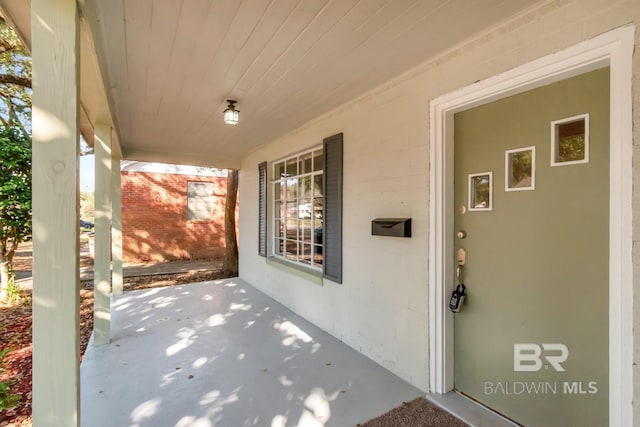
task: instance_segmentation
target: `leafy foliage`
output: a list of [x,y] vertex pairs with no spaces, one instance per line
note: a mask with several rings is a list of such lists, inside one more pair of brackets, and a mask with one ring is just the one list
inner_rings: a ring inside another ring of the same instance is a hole
[[[10,408],[17,406],[20,402],[20,396],[11,394],[10,390],[11,382],[9,381],[0,381],[0,412]],[[0,373],[4,372],[2,366],[3,366],[4,360],[9,350],[0,350]]]
[[32,185],[31,162],[31,139],[16,128],[0,127],[0,260],[8,270],[3,272],[8,276],[11,271],[11,261],[19,243],[31,234],[32,226],[31,216],[32,212],[31,191]]
[[12,127],[18,128],[24,135],[31,134],[32,76],[32,61],[29,53],[13,28],[5,20],[0,14],[0,124],[7,128]]
[[94,220],[95,202],[95,195],[93,191],[91,192],[80,192],[80,217],[85,220],[92,221]]

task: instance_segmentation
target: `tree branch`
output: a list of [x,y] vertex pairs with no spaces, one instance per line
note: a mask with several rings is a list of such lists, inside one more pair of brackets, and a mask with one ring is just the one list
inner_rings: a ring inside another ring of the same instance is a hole
[[32,82],[30,78],[23,77],[6,74],[0,74],[0,84],[12,84],[24,87],[31,88],[32,86]]
[[20,129],[22,133],[22,135],[28,135],[23,125],[17,116],[14,106],[14,104],[10,102],[8,105],[9,113],[10,118],[12,123]]
[[0,53],[2,53],[20,48],[20,43],[16,40],[12,40],[5,38],[0,38]]

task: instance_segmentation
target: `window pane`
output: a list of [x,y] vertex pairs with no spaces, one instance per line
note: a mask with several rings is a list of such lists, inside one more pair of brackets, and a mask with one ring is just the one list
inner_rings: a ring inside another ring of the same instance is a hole
[[289,201],[294,201],[297,199],[298,187],[298,181],[295,177],[294,179],[288,179],[287,182],[287,189],[286,200]]
[[286,258],[292,260],[297,260],[297,242],[293,241],[287,241],[286,244]]
[[315,151],[313,154],[313,171],[315,172],[324,170],[323,169],[323,152],[324,151],[320,150],[319,151]]
[[281,219],[284,217],[284,213],[283,206],[282,202],[277,201],[274,205],[274,219]]
[[302,239],[303,241],[304,225],[300,223],[302,222],[298,222],[297,227],[297,240],[301,241]]
[[310,219],[312,215],[312,207],[311,200],[309,199],[300,199],[297,206],[298,218],[303,219]]
[[289,222],[289,220],[294,220],[294,222],[297,218],[297,206],[295,202],[290,202],[286,203],[286,209],[285,216]]
[[314,181],[314,188],[313,192],[315,197],[322,196],[324,195],[323,188],[323,177],[320,173],[320,175],[316,175],[313,177]]
[[284,178],[284,162],[279,162],[274,165],[274,174],[273,179],[276,180],[283,178]]
[[311,241],[312,227],[312,223],[311,219],[300,219],[299,222],[299,239],[310,243]]
[[277,220],[276,219],[275,226],[275,236],[278,238],[282,239],[285,237],[284,232],[284,228],[283,221]]
[[297,162],[296,158],[293,158],[286,161],[286,177],[290,177],[298,175],[297,170]]
[[188,182],[188,195],[191,197],[205,197],[213,195],[213,183],[203,182]]
[[307,264],[311,264],[312,258],[312,249],[311,245],[307,244],[300,244],[301,248],[300,259],[301,262]]
[[469,204],[470,209],[478,209],[491,210],[491,197],[492,185],[491,181],[492,179],[490,174],[478,174],[474,176],[470,176],[470,182],[471,190]]
[[278,200],[281,198],[282,194],[282,184],[281,182],[277,182],[273,184],[273,194],[274,200]]
[[322,220],[323,218],[323,207],[324,199],[322,198],[315,198],[313,203],[313,207],[314,217],[316,219]]
[[300,190],[299,197],[302,198],[310,198],[311,196],[312,177],[310,176],[305,176],[307,177],[300,178]]
[[213,217],[213,183],[207,182],[197,182],[189,181],[187,184],[187,220],[211,220]]
[[274,250],[275,254],[280,255],[284,254],[283,253],[283,241],[280,239],[275,239]]
[[557,125],[557,158],[556,162],[567,162],[583,160],[585,159],[585,120],[581,119],[577,121],[568,122]]
[[314,255],[313,260],[313,264],[318,266],[322,266],[323,262],[323,256],[322,251],[323,247],[318,245],[314,245],[315,254]]
[[294,215],[293,217],[287,217],[285,224],[286,224],[286,238],[289,239],[294,240],[298,240],[297,233],[297,229],[298,223],[297,219]]
[[322,221],[320,220],[315,220],[314,223],[313,238],[313,242],[317,244],[322,244],[323,242],[323,234]]
[[305,154],[300,157],[299,166],[299,174],[303,174],[312,172],[312,153],[309,153]]

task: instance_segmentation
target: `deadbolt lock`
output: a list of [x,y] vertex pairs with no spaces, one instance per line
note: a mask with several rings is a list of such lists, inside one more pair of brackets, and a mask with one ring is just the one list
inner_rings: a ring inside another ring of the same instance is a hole
[[459,230],[456,235],[458,239],[463,239],[467,237],[467,235],[466,231],[462,230]]

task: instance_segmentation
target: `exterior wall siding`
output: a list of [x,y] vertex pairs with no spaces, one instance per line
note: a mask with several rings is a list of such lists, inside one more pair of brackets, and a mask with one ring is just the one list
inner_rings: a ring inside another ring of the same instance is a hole
[[[418,67],[392,81],[274,141],[264,141],[264,146],[243,159],[240,175],[241,230],[240,239],[240,276],[250,283],[375,361],[423,390],[428,391],[429,356],[428,352],[429,170],[430,135],[429,130],[429,101],[439,96],[558,51],[612,29],[631,23],[640,24],[640,2],[633,0],[603,1],[597,0],[565,1],[545,2]],[[275,265],[257,254],[258,163],[271,161],[319,144],[323,138],[340,132],[344,132],[344,150],[343,285],[339,286],[325,280],[323,284]],[[411,217],[413,236],[409,240],[370,236],[370,221],[377,217]],[[633,90],[634,150],[640,155],[640,92]],[[633,208],[634,224],[640,224],[640,185],[634,186]],[[640,251],[634,250],[634,286],[637,296],[640,292],[639,275]],[[635,89],[640,85],[640,57],[637,48],[633,60],[633,79]],[[640,398],[640,370],[634,366],[628,366],[635,378],[634,400]],[[635,336],[635,366],[640,361],[640,337]],[[634,166],[634,183],[640,183],[640,166]],[[634,242],[640,242],[640,228],[634,225]],[[640,425],[640,410],[636,404],[635,423]],[[640,331],[640,316],[636,316],[634,330]],[[640,45],[640,31],[636,28],[636,45]]]
[[[157,261],[188,259],[213,259],[223,257],[225,245],[224,240],[224,208],[226,192],[226,177],[193,176],[174,174],[123,171],[121,175],[123,239],[123,258],[125,262]],[[211,182],[214,186],[214,198],[213,219],[208,221],[198,220],[187,220],[187,185],[188,181]]]

